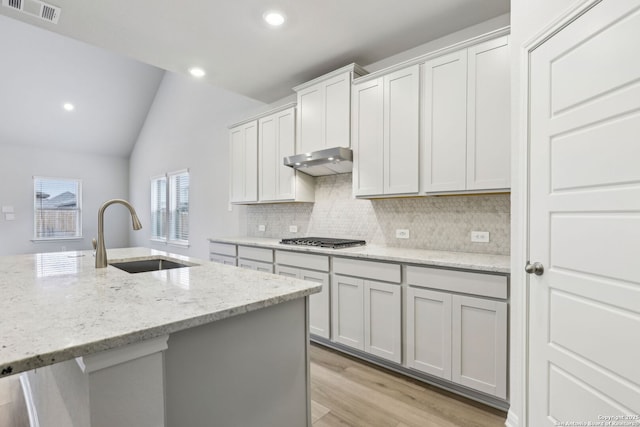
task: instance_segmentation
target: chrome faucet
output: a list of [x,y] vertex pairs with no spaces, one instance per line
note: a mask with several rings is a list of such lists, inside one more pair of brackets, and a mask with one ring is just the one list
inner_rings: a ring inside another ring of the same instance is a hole
[[134,230],[140,230],[142,226],[134,208],[130,203],[122,199],[113,199],[105,202],[100,208],[98,212],[98,235],[96,244],[95,263],[95,268],[105,268],[108,264],[105,244],[104,239],[104,213],[107,207],[113,204],[118,203],[124,205],[129,209],[132,219],[132,225]]

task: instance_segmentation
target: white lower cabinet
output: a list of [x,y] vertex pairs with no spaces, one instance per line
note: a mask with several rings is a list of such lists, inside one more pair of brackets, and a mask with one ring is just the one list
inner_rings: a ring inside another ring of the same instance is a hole
[[505,399],[506,395],[507,375],[507,303],[503,302],[465,296],[453,295],[452,300],[452,312],[453,316],[452,333],[452,380],[457,383]]
[[209,257],[210,261],[216,262],[221,264],[237,266],[237,260],[236,258],[237,254],[237,248],[235,244],[231,244],[215,242],[209,242],[209,250],[210,254]]
[[273,263],[274,259],[273,250],[269,249],[249,246],[239,246],[237,248],[237,257],[238,255],[237,266],[239,267],[263,272],[274,273],[274,268]]
[[501,398],[506,399],[507,361],[507,303],[488,299],[458,295],[424,289],[409,287],[407,291],[407,366]]
[[452,295],[446,293],[412,287],[408,287],[407,294],[406,334],[407,338],[407,366],[420,371],[449,380],[451,380],[451,353]]
[[366,280],[364,280],[364,321],[365,333],[364,348],[366,352],[392,361],[401,364],[401,347],[402,343],[401,330],[401,286],[396,284],[390,284]]
[[350,346],[360,350],[364,350],[364,284],[362,279],[336,275],[332,277],[332,331],[333,341]]
[[332,316],[333,340],[340,343],[398,363],[401,363],[401,285],[392,284],[339,275],[334,275],[332,281]]
[[322,289],[320,293],[310,295],[309,300],[309,332],[315,335],[328,339],[330,338],[330,331],[329,312],[330,308],[329,275],[328,273],[277,265],[275,273],[281,275],[314,282],[322,285]]

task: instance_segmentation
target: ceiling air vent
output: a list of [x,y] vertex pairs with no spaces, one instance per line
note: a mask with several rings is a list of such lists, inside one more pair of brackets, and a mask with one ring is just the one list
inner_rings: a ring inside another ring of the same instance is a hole
[[2,0],[2,5],[16,10],[28,15],[30,15],[51,23],[57,24],[61,12],[60,8],[38,0]]

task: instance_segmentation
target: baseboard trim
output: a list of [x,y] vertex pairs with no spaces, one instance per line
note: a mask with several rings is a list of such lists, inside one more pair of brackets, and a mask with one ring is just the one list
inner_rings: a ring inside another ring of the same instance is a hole
[[25,404],[27,409],[30,427],[40,427],[37,411],[34,400],[29,380],[26,372],[22,372],[19,377],[23,394],[25,400]]
[[505,424],[506,427],[518,427],[519,425],[519,419],[517,415],[512,412],[511,408],[508,412],[507,417]]

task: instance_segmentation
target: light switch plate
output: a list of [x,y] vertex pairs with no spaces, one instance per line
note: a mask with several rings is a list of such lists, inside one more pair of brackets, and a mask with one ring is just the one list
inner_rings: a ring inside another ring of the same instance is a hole
[[259,226],[258,224],[258,231],[262,232],[266,231],[266,226],[264,224],[260,224]]
[[7,221],[11,221],[15,220],[15,214],[13,213],[5,213],[5,220]]
[[484,243],[488,243],[490,240],[489,236],[489,232],[481,231],[472,231],[471,234],[471,241],[473,242]]
[[2,206],[2,213],[14,213],[14,206]]
[[410,235],[410,231],[407,229],[396,229],[396,238],[401,239],[409,239]]
[[289,228],[289,232],[293,233],[297,233],[298,231],[298,227],[295,225],[290,225]]

